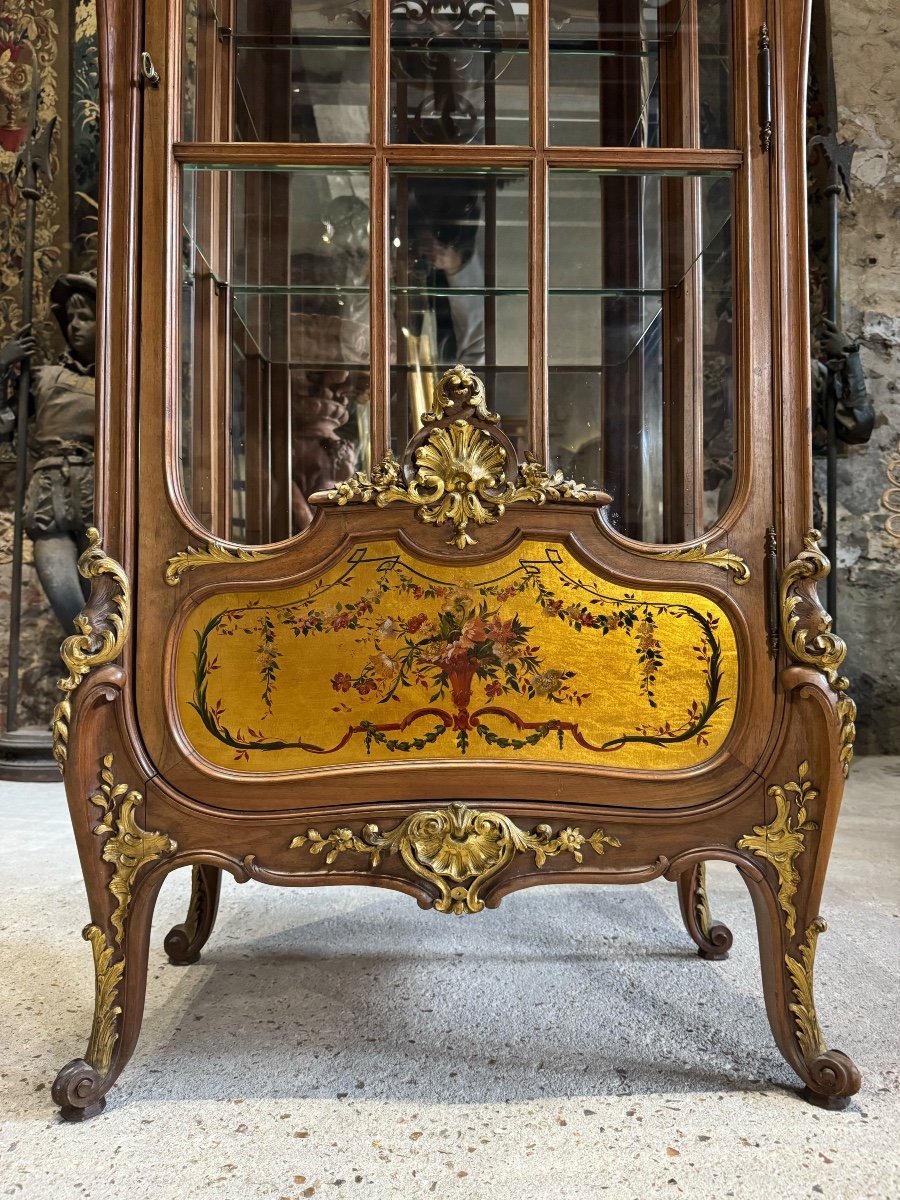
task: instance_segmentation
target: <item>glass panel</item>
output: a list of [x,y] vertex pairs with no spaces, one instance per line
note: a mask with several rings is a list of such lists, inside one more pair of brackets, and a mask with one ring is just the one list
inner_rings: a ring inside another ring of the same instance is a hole
[[583,0],[550,0],[550,142],[555,145],[672,147],[693,146],[724,148],[733,144],[730,92],[731,36],[731,0],[669,0],[660,4],[643,0],[609,0],[601,5]]
[[490,407],[502,415],[504,430],[524,453],[528,421],[528,175],[521,171],[486,170],[481,172],[393,170],[391,180],[391,216],[394,253],[391,295],[394,335],[391,378],[391,431],[394,450],[401,452],[410,436],[419,429],[426,400],[442,372],[459,361],[474,369],[485,381]]
[[370,0],[337,0],[336,4],[315,0],[235,0],[232,20],[227,17],[227,4],[200,0],[189,0],[185,9],[183,140],[229,140],[257,142],[369,142]]
[[733,343],[733,259],[730,180],[710,178],[702,180],[701,207],[705,246],[701,268],[701,312],[703,348],[702,373],[703,399],[703,458],[704,528],[710,528],[729,506],[734,492],[736,460],[735,455]]
[[527,144],[529,140],[529,107],[528,4],[523,0],[394,0],[391,11],[391,136],[393,141],[435,144]]
[[[568,475],[613,495],[612,523],[631,537],[651,542],[680,541],[703,530],[703,506],[714,520],[730,500],[734,459],[732,410],[731,261],[731,177],[723,174],[651,174],[572,171],[550,171],[548,350],[549,376],[548,418],[552,461]],[[704,480],[695,479],[691,446],[704,445]]]
[[183,172],[184,315],[182,329],[182,455],[185,491],[196,515],[214,533],[237,541],[269,542],[300,531],[312,517],[306,498],[369,465],[369,172],[313,168],[258,170],[188,168]]

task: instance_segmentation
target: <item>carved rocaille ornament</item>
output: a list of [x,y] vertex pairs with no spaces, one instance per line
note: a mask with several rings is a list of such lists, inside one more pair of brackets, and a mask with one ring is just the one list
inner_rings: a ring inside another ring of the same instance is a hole
[[371,472],[359,471],[330,491],[315,493],[309,499],[312,504],[374,503],[381,508],[398,501],[415,507],[418,519],[429,525],[453,524],[454,532],[447,543],[461,549],[476,543],[468,529],[470,523],[480,526],[497,523],[508,505],[525,501],[540,505],[550,501],[601,505],[609,502],[609,497],[566,478],[558,471],[552,474],[530,455],[519,464],[510,441],[497,429],[499,418],[487,408],[483,383],[464,366],[459,365],[446,372],[436,387],[420,431],[409,442],[401,461],[390,451]]
[[598,829],[586,836],[578,828],[566,827],[554,835],[549,824],[540,824],[527,833],[500,812],[474,810],[457,801],[444,808],[420,811],[409,816],[393,829],[383,832],[374,824],[365,825],[359,835],[342,826],[324,835],[311,828],[291,841],[291,850],[309,846],[311,855],[325,854],[325,863],[331,865],[345,852],[368,855],[370,871],[377,869],[383,858],[398,853],[410,871],[437,887],[439,896],[433,905],[438,912],[462,915],[483,911],[485,904],[479,893],[487,882],[507,867],[518,853],[533,853],[536,866],[540,869],[548,859],[568,852],[580,865],[585,846],[601,856],[607,847],[618,848],[621,842]]
[[818,546],[822,536],[818,530],[811,530],[804,538],[804,550],[784,569],[780,586],[781,631],[789,654],[796,662],[822,671],[838,698],[836,708],[840,729],[840,744],[839,755],[845,777],[849,771],[855,737],[856,705],[848,694],[849,680],[838,672],[846,654],[846,644],[832,629],[832,619],[822,606],[817,595],[816,584],[830,573],[831,565]]
[[82,576],[93,581],[90,601],[75,620],[76,632],[64,640],[61,647],[61,656],[69,674],[58,683],[64,697],[56,705],[52,719],[53,754],[62,772],[67,758],[72,695],[89,672],[118,658],[129,635],[131,619],[131,596],[129,582],[122,566],[104,552],[100,531],[92,527],[87,530],[88,546],[79,559],[78,568]]
[[785,916],[785,927],[790,938],[794,936],[796,924],[796,909],[792,901],[801,880],[794,861],[805,848],[805,834],[818,828],[818,824],[808,818],[808,808],[819,796],[808,776],[808,762],[804,761],[798,766],[798,782],[791,781],[783,786],[773,785],[767,791],[776,801],[776,816],[771,823],[754,827],[752,834],[739,838],[737,848],[750,850],[755,855],[768,861],[776,871],[779,882],[778,899]]

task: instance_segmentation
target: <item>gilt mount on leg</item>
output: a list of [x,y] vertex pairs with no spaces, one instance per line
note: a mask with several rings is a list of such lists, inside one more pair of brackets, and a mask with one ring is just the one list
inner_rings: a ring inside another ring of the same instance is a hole
[[142,829],[134,812],[143,802],[143,794],[114,778],[112,753],[103,759],[100,787],[88,800],[102,811],[102,819],[94,826],[93,833],[103,840],[101,859],[115,868],[106,888],[116,902],[106,922],[88,924],[83,933],[93,950],[96,989],[93,1023],[85,1058],[71,1061],[60,1071],[53,1085],[52,1094],[66,1120],[82,1120],[102,1110],[105,1103],[104,1095],[121,1032],[123,1013],[122,993],[128,961],[128,924],[134,889],[142,873],[152,862],[175,853],[177,845],[167,834]]
[[814,960],[819,935],[827,926],[811,905],[819,903],[809,884],[816,872],[820,829],[825,815],[821,792],[812,782],[807,759],[797,767],[797,780],[768,788],[768,795],[776,801],[775,819],[739,839],[736,846],[766,863],[765,871],[740,867],[756,907],[764,988],[771,1029],[784,1055],[804,1081],[803,1097],[819,1106],[843,1109],[861,1086],[859,1071],[842,1051],[828,1049],[818,1020],[813,995]]

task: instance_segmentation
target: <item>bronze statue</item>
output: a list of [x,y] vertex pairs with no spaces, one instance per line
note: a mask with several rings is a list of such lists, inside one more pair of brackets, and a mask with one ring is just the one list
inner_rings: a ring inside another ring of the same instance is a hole
[[834,389],[835,432],[838,440],[850,445],[864,444],[870,440],[874,424],[874,409],[868,394],[859,354],[859,346],[831,320],[823,319],[817,336],[822,357],[812,359],[813,422],[813,450],[816,455],[824,455],[827,450],[827,407],[829,390]]
[[[93,521],[93,491],[95,420],[96,278],[91,274],[62,275],[51,289],[51,306],[68,346],[58,363],[31,368],[31,397],[35,416],[31,432],[31,448],[36,459],[24,501],[24,529],[33,542],[35,566],[54,613],[68,633],[87,596],[77,569],[77,559],[86,545],[86,529]],[[28,326],[0,349],[0,372],[5,377],[13,365],[30,360],[38,348]],[[0,410],[0,436],[10,437],[16,420],[12,408]]]

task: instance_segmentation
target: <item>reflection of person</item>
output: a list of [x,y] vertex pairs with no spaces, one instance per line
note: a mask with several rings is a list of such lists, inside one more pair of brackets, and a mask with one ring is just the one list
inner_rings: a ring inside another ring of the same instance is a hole
[[[77,567],[78,556],[86,545],[85,531],[93,520],[93,475],[95,430],[96,280],[92,274],[60,276],[51,290],[51,307],[69,347],[56,364],[32,367],[31,390],[35,416],[30,443],[36,459],[24,502],[24,528],[34,545],[34,560],[41,583],[61,624],[69,632],[86,599]],[[0,370],[5,374],[12,365],[33,357],[37,347],[29,330],[23,330],[0,350]],[[5,421],[0,413],[0,431],[11,432],[15,417],[8,409]]]
[[457,248],[438,241],[433,234],[427,233],[420,238],[419,249],[422,258],[436,271],[443,272],[450,290],[447,298],[455,345],[451,354],[441,351],[441,358],[458,360],[472,366],[484,365],[485,360],[485,325],[484,300],[479,296],[470,294],[471,290],[485,288],[484,268],[475,247],[465,260]]
[[462,362],[470,366],[484,365],[486,352],[485,329],[485,300],[478,292],[485,287],[485,273],[477,243],[483,226],[482,197],[473,191],[445,180],[439,189],[426,181],[416,181],[413,210],[410,214],[411,250],[414,256],[412,273],[418,275],[424,266],[426,277],[422,285],[446,293],[433,299],[438,345],[434,348],[438,361],[449,363]]

